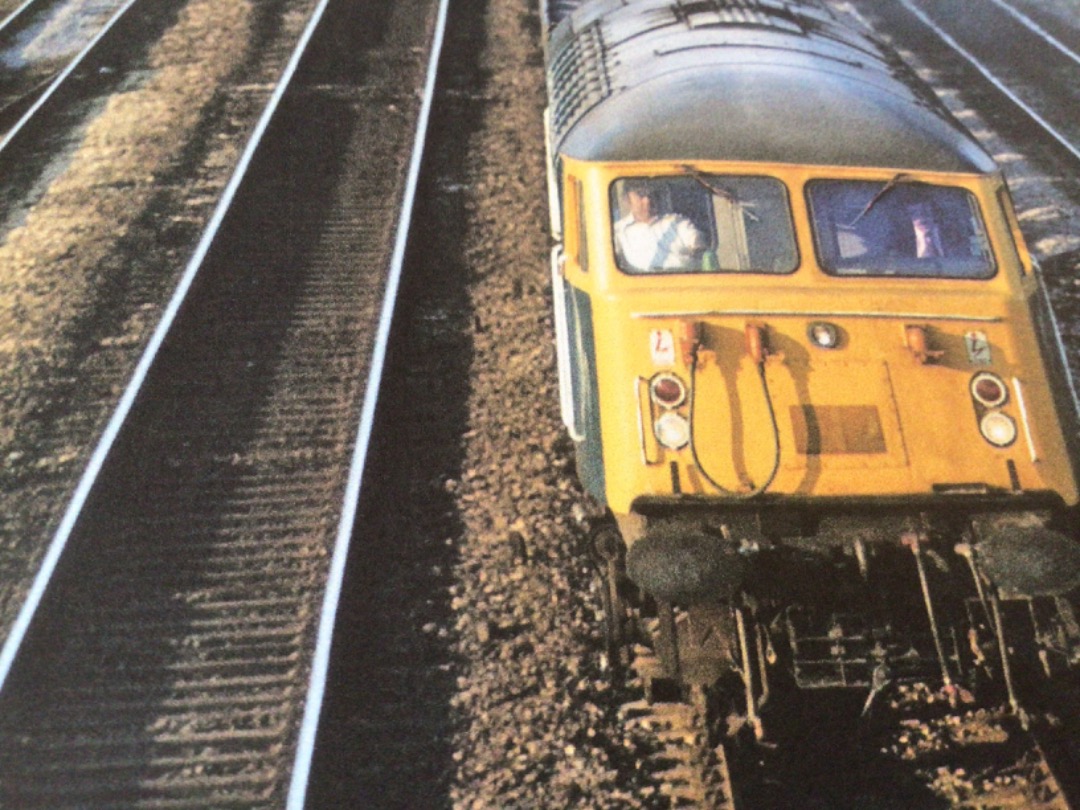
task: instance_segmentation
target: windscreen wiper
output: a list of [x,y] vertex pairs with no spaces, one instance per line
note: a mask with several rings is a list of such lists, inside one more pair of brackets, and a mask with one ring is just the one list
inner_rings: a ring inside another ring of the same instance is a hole
[[851,223],[843,226],[847,228],[852,228],[877,204],[879,200],[896,187],[902,183],[921,182],[908,173],[900,172],[895,175],[882,186],[867,203]]
[[709,180],[707,175],[692,167],[684,165],[682,168],[689,174],[702,186],[713,195],[725,200],[737,207],[750,219],[756,222],[760,221],[760,217],[751,210],[746,207],[735,195],[728,191],[715,185]]

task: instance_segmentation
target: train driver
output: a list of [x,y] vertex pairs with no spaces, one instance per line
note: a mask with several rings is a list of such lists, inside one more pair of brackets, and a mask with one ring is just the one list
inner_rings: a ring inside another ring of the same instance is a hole
[[916,258],[931,258],[944,257],[946,253],[941,230],[937,222],[932,205],[927,202],[915,202],[906,207],[911,220],[912,233],[914,240],[914,251]]
[[661,213],[655,201],[657,188],[649,179],[639,178],[625,181],[623,191],[627,213],[614,224],[616,249],[619,263],[624,269],[641,272],[669,270],[701,269],[701,256],[707,245],[701,232],[689,218],[675,213]]

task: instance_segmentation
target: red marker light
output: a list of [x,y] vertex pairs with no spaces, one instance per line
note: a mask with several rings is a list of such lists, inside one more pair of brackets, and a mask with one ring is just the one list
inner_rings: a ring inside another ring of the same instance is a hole
[[670,409],[677,407],[682,404],[686,397],[686,388],[682,381],[673,374],[663,373],[655,376],[650,383],[650,392],[653,399],[659,406]]
[[1004,404],[1009,393],[1003,381],[995,375],[988,372],[984,372],[974,376],[971,382],[971,394],[977,402],[988,408],[993,408]]

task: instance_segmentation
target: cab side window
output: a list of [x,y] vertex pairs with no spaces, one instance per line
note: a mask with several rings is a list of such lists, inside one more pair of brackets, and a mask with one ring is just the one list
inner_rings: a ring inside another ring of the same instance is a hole
[[583,272],[588,272],[587,228],[583,200],[582,180],[568,175],[566,184],[565,215],[565,241],[566,255],[572,258],[579,266]]

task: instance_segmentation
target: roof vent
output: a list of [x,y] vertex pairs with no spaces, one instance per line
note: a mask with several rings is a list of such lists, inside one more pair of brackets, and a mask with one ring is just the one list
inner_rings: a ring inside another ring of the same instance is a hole
[[783,7],[754,0],[690,0],[686,2],[676,0],[672,8],[676,19],[684,21],[690,28],[742,25],[759,26],[802,33],[802,27],[796,23],[794,15]]

